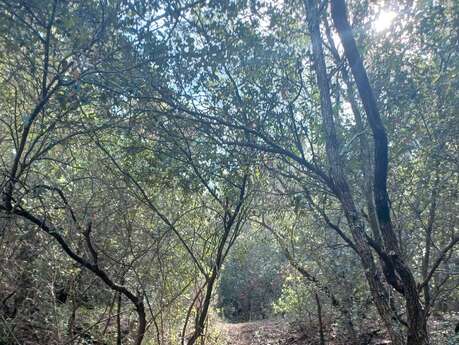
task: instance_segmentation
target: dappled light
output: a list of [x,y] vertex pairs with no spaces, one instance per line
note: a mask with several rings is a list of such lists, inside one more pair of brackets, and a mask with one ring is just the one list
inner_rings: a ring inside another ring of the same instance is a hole
[[456,1],[267,0],[0,0],[0,345],[459,345],[459,198],[458,35],[459,7]]

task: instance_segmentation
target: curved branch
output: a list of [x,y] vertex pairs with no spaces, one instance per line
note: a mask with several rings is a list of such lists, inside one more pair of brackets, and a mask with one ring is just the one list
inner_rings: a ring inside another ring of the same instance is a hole
[[[59,229],[50,224],[44,219],[40,219],[21,207],[10,209],[4,205],[0,205],[0,210],[10,212],[27,220],[36,225],[47,234],[56,240],[67,255],[80,265],[91,271],[105,283],[111,289],[120,293],[127,297],[135,307],[139,320],[135,345],[140,345],[144,336],[146,324],[145,313],[143,299],[137,296],[125,287],[114,282],[105,271],[98,266],[97,261],[97,255],[94,257],[95,250],[91,243],[90,250],[93,255],[94,263],[89,262],[74,251],[60,233]],[[86,232],[88,238],[90,230]]]

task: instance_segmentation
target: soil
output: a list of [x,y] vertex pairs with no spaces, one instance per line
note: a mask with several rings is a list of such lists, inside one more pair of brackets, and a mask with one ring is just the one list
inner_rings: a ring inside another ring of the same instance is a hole
[[[218,328],[222,331],[221,335],[225,339],[223,343],[219,340],[218,344],[225,345],[316,345],[320,344],[318,337],[317,330],[312,328],[307,331],[300,331],[285,320],[264,320],[260,321],[241,323],[231,323],[219,322]],[[454,336],[454,328],[459,326],[459,313],[446,313],[440,317],[432,315],[429,325],[432,344],[439,345],[458,344],[459,335]],[[362,328],[360,331],[361,343],[375,345],[387,345],[391,343],[378,324],[373,322],[365,327],[365,332]],[[336,330],[333,327],[326,329],[327,345],[345,345],[349,343],[343,336],[339,337]]]
[[222,325],[222,327],[226,340],[226,345],[303,345],[305,342],[300,342],[302,337],[298,334],[292,333],[288,325],[285,321],[278,321],[265,320],[261,321],[242,323],[226,323]]

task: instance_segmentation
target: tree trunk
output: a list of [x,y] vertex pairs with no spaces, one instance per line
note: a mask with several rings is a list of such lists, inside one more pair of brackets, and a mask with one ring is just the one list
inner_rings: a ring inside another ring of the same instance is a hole
[[136,307],[136,311],[138,315],[138,324],[135,341],[134,340],[134,345],[141,345],[145,334],[146,328],[146,316],[143,301],[140,300],[137,304]]
[[122,345],[122,341],[121,324],[121,311],[122,297],[121,293],[117,293],[117,313],[116,317],[117,333],[117,345]]
[[[422,274],[423,280],[427,279],[429,269],[431,254],[432,243],[433,229],[435,221],[437,201],[439,178],[438,172],[437,171],[432,189],[431,199],[431,203],[429,208],[429,212],[428,221],[426,228],[425,241],[425,252],[422,263]],[[425,312],[427,315],[430,313],[431,299],[430,284],[428,283],[423,287],[424,299]]]
[[351,230],[358,254],[361,260],[374,302],[394,345],[403,345],[403,337],[394,324],[392,311],[388,302],[386,290],[381,282],[377,273],[377,269],[372,256],[370,248],[366,240],[364,225],[355,205],[352,194],[344,173],[344,167],[340,153],[340,145],[337,137],[332,109],[328,79],[326,68],[319,23],[320,21],[320,15],[317,8],[317,1],[313,0],[305,0],[307,22],[312,44],[314,63],[320,95],[321,113],[322,117],[326,143],[326,152],[332,178],[334,183],[332,187],[340,202],[349,226]]
[[315,293],[315,298],[317,306],[317,312],[319,324],[319,325],[320,345],[325,345],[324,329],[323,325],[322,312],[322,308],[321,304],[320,299],[317,293]]
[[213,287],[218,276],[218,271],[214,270],[213,274],[209,278],[206,288],[206,293],[203,304],[202,309],[199,314],[196,321],[195,329],[193,333],[189,339],[186,345],[192,345],[196,343],[196,342],[202,334],[204,330],[205,324],[206,318],[207,320],[208,311],[212,297]]
[[392,264],[400,279],[403,287],[403,294],[405,298],[408,322],[407,345],[421,345],[428,344],[428,338],[426,326],[426,317],[420,301],[416,282],[412,272],[401,256],[398,241],[392,226],[390,214],[389,199],[387,191],[388,151],[388,141],[384,126],[381,120],[375,98],[353,36],[352,31],[347,19],[346,6],[344,0],[332,0],[332,17],[344,48],[344,52],[352,71],[374,138],[374,194],[377,217],[385,248],[388,252],[389,260]]

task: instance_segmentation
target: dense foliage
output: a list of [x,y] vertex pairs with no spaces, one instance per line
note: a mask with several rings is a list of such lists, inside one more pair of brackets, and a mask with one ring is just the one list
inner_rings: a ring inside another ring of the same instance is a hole
[[285,260],[272,244],[269,237],[263,234],[254,234],[247,230],[245,234],[238,241],[232,251],[232,255],[228,258],[221,275],[221,279],[218,292],[219,299],[217,307],[221,308],[222,316],[231,321],[249,321],[269,318],[274,315],[273,304],[280,296],[282,290]]
[[338,342],[357,345],[376,332],[397,345],[445,344],[454,342],[452,324],[438,331],[438,319],[453,319],[459,310],[458,158],[459,6],[456,1],[272,0],[18,0],[0,0],[0,344],[222,344],[218,318],[235,321],[282,317],[314,331],[323,344],[328,334],[339,333]]

